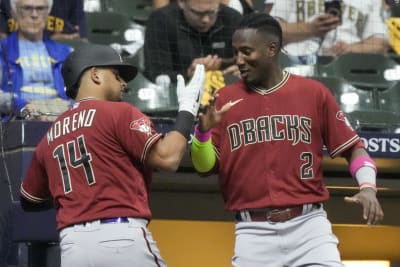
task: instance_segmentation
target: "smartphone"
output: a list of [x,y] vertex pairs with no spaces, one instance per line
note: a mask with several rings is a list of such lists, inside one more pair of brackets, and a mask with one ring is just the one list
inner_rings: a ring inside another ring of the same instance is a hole
[[326,0],[324,1],[325,9],[325,13],[330,14],[331,14],[338,17],[341,23],[342,21],[342,17],[341,2],[343,1],[339,0]]
[[63,31],[61,32],[68,34],[76,33],[77,31],[76,26],[69,22],[65,22]]

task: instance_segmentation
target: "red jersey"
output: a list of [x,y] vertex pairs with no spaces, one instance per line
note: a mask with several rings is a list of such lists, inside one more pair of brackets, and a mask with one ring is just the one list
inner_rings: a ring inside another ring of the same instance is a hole
[[148,202],[148,197],[152,176],[152,170],[143,163],[149,149],[161,136],[154,128],[149,118],[128,103],[93,100],[87,100],[78,103],[70,110],[61,115],[53,124],[37,146],[25,178],[21,186],[21,195],[32,202],[41,202],[52,198],[58,211],[57,216],[58,229],[71,225],[103,218],[127,216],[151,219],[151,213]]
[[356,144],[360,145],[360,139],[351,127],[330,91],[323,85],[317,81],[284,72],[283,80],[275,86],[267,90],[249,89],[241,80],[220,90],[216,105],[219,110],[226,102],[244,99],[225,113],[222,121],[212,130],[212,140],[215,147],[219,163],[219,182],[224,199],[226,209],[232,211],[256,208],[286,206],[325,201],[328,197],[328,192],[323,183],[322,174],[323,145],[326,145],[331,157],[335,157]]

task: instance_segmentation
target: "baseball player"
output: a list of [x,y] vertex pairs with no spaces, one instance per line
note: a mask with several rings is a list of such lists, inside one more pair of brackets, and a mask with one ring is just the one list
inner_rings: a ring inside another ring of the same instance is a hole
[[137,71],[135,67],[122,61],[118,53],[108,46],[98,45],[88,45],[80,47],[70,54],[63,66],[62,71],[67,95],[76,100],[76,104],[57,119],[37,146],[25,178],[21,186],[21,204],[24,209],[33,211],[48,208],[52,203],[57,210],[57,224],[60,235],[61,259],[61,267],[108,267],[112,266],[125,267],[139,266],[144,267],[155,267],[166,266],[147,227],[151,217],[149,206],[149,192],[153,169],[171,171],[176,170],[186,150],[188,140],[199,105],[205,77],[204,66],[198,65],[190,82],[186,86],[182,76],[178,76],[177,93],[179,109],[174,130],[164,136],[156,132],[150,119],[136,108],[128,103],[121,102],[121,96],[127,88],[127,82],[134,78]]
[[233,45],[236,51],[236,60],[242,79],[221,89],[201,114],[191,149],[192,160],[195,168],[203,176],[217,171],[226,209],[236,214],[236,238],[234,255],[232,259],[233,266],[259,267],[306,266],[343,266],[337,247],[338,241],[333,234],[322,203],[328,200],[328,191],[322,180],[323,145],[325,145],[331,157],[344,156],[349,160],[351,173],[360,184],[360,191],[352,197],[346,197],[346,201],[362,205],[364,219],[371,225],[379,224],[383,217],[383,212],[376,197],[376,166],[365,150],[359,137],[352,129],[329,90],[317,81],[282,71],[278,63],[278,57],[282,44],[282,32],[279,23],[269,15],[257,13],[245,17],[233,35]]
[[[310,64],[314,64],[313,59],[315,55],[336,56],[349,52],[364,53],[382,53],[386,52],[387,46],[387,36],[385,24],[380,14],[382,5],[381,0],[309,0],[265,0],[266,6],[270,7],[270,15],[278,19],[281,24],[284,35],[284,49],[293,59],[297,59],[301,63]],[[325,2],[332,2],[337,1],[341,2],[341,6],[340,10],[333,12],[325,9]]]

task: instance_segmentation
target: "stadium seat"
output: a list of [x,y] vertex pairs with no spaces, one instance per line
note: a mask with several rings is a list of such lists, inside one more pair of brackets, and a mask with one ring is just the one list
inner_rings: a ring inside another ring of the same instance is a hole
[[347,113],[357,110],[357,111],[370,110],[376,109],[376,102],[373,91],[363,90],[358,89],[343,79],[336,77],[325,77],[317,76],[312,78],[319,81],[323,84],[332,92],[343,111]]
[[341,56],[334,60],[330,63],[325,65],[319,65],[318,70],[319,76],[334,76],[343,78],[358,88],[368,90],[375,89],[380,90],[384,90],[394,85],[397,82],[385,79],[385,70],[391,69],[395,69],[397,63],[391,58],[381,54],[348,53]]
[[144,63],[144,50],[142,46],[134,55],[130,55],[126,56],[123,57],[125,61],[137,67],[139,71],[143,72],[145,68]]
[[88,12],[86,14],[88,29],[88,38],[89,42],[100,44],[110,44],[114,43],[123,44],[127,43],[125,36],[125,31],[130,28],[131,28],[132,22],[125,16],[115,12]]
[[141,0],[102,0],[103,7],[105,11],[118,13],[122,14],[126,16],[137,23],[144,25],[152,11],[151,1]]
[[360,111],[358,110],[350,112],[346,114],[352,126],[358,131],[368,132],[372,132],[391,133],[398,132],[400,119],[400,115],[393,112],[383,110],[379,110],[375,109],[376,110],[364,110]]
[[378,101],[379,109],[382,110],[389,111],[400,114],[400,84],[396,83],[394,86],[384,91],[382,91],[378,92]]
[[286,53],[282,52],[279,55],[279,63],[282,69],[283,69],[289,72],[297,75],[309,77],[314,75],[315,73],[316,65],[311,65],[299,64],[291,59]]
[[279,63],[282,68],[283,69],[287,67],[290,67],[295,65],[295,64],[286,53],[281,52],[279,55]]
[[63,39],[65,40],[59,40],[58,42],[64,43],[65,44],[73,48],[74,49],[75,49],[81,45],[83,44],[87,44],[88,43],[79,39],[75,39],[69,40]]
[[314,79],[319,81],[329,88],[344,112],[353,128],[359,131],[388,132],[394,132],[400,121],[400,116],[391,110],[383,110],[378,107],[378,103],[377,92],[373,90],[363,90],[355,87],[343,79],[335,77],[311,77]]
[[129,91],[125,93],[123,97],[124,101],[128,102],[134,105],[138,108],[143,112],[151,116],[175,116],[177,109],[177,101],[175,91],[175,87],[171,85],[171,88],[162,88],[157,85],[149,80],[139,71],[137,75],[131,82],[128,83]]

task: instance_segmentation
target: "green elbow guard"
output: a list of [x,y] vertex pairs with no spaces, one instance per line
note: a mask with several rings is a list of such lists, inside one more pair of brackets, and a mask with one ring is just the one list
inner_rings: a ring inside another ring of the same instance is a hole
[[212,170],[215,165],[216,161],[216,157],[211,140],[211,138],[205,142],[201,142],[195,137],[193,137],[191,148],[191,156],[193,165],[197,172],[202,173],[206,173]]

